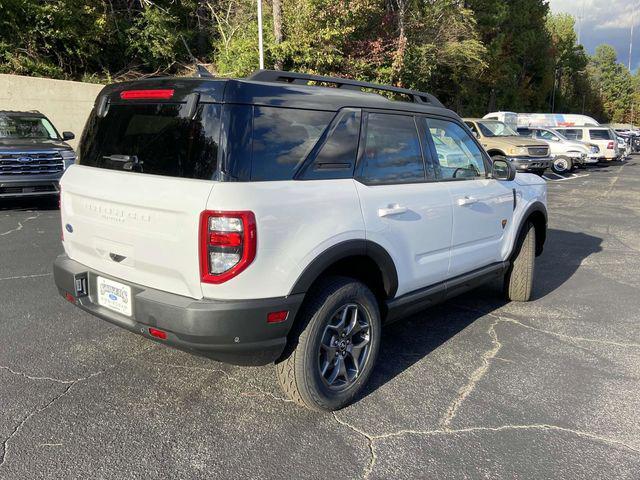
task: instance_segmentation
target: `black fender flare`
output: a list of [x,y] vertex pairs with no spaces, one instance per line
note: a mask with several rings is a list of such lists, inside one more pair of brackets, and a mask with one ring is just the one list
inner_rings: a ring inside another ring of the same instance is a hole
[[536,230],[536,256],[538,256],[542,253],[544,244],[546,240],[548,217],[547,210],[544,204],[539,201],[535,201],[526,209],[522,216],[522,220],[518,227],[517,234],[515,235],[513,244],[510,252],[508,258],[511,259],[517,247],[518,242],[523,234],[527,219],[535,212],[540,212],[544,218],[544,230],[540,231]]
[[304,270],[298,278],[293,287],[290,294],[306,293],[316,279],[329,267],[339,261],[348,257],[355,256],[361,256],[368,257],[376,263],[381,273],[385,292],[388,298],[394,297],[398,287],[398,277],[396,268],[392,258],[385,248],[372,241],[360,239],[354,239],[341,242],[330,247],[317,256]]

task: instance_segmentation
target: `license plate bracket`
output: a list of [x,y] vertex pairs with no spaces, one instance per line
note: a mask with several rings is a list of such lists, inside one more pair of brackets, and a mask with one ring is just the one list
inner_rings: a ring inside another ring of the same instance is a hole
[[130,317],[132,316],[132,291],[130,286],[121,283],[107,278],[98,276],[96,280],[98,304],[104,307],[121,314]]

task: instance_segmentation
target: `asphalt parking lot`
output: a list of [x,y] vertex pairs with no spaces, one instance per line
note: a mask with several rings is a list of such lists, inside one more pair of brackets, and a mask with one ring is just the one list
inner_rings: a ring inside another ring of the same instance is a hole
[[640,195],[640,156],[630,161],[588,171],[565,181],[549,182],[550,229],[544,255],[538,258],[534,302],[504,304],[494,287],[485,287],[386,328],[378,366],[366,395],[354,405],[333,415],[308,412],[283,399],[271,367],[243,368],[216,363],[163,347],[87,315],[59,298],[52,281],[51,262],[61,250],[58,210],[36,202],[0,203],[0,479],[335,478],[638,478],[640,470]]

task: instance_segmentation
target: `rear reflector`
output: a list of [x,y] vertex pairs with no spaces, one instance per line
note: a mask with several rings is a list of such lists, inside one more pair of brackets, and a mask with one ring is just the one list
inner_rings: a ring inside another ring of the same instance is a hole
[[65,293],[65,299],[71,303],[75,304],[76,303],[76,299],[73,295],[69,293]]
[[288,317],[289,312],[287,311],[278,311],[276,312],[272,312],[267,315],[267,323],[278,323],[286,321]]
[[156,99],[169,99],[173,97],[174,91],[173,89],[147,89],[143,90],[125,90],[120,93],[120,98],[123,100]]
[[155,337],[164,340],[168,339],[167,338],[167,333],[164,331],[149,327],[149,334]]

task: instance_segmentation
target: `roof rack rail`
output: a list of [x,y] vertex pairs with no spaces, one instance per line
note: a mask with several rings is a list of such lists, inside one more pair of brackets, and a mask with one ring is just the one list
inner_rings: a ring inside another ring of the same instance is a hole
[[309,81],[334,84],[339,88],[355,90],[369,89],[388,92],[396,93],[408,96],[414,103],[427,104],[439,107],[445,107],[434,95],[428,93],[396,87],[342,78],[292,72],[271,70],[259,70],[246,78],[254,81],[277,82],[306,85]]

